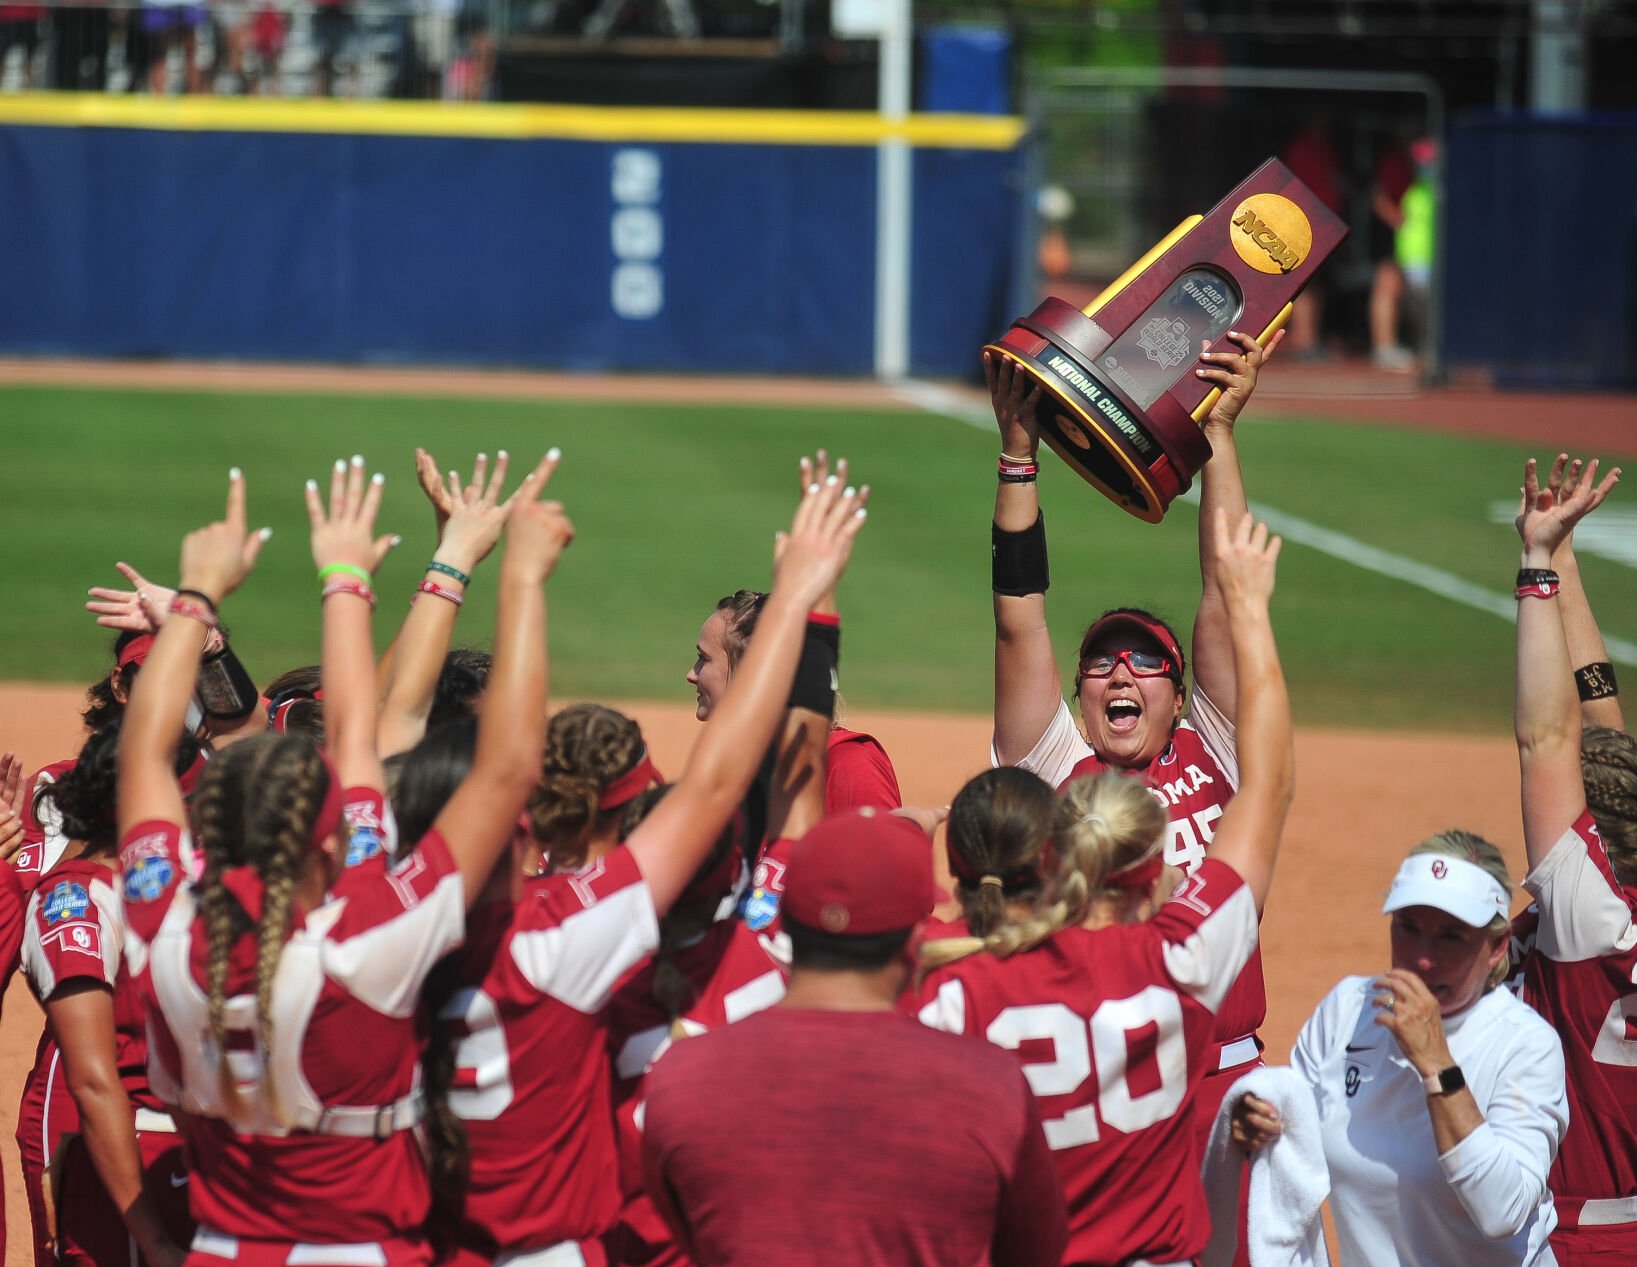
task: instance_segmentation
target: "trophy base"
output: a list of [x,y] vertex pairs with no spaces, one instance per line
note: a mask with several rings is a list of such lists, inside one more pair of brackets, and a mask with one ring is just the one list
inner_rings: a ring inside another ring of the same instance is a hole
[[1050,298],[985,350],[1001,353],[1016,362],[1043,388],[1037,415],[1043,440],[1077,473],[1117,505],[1146,522],[1159,523],[1172,501],[1190,488],[1192,477],[1210,456],[1210,448],[1197,424],[1185,414],[1169,423],[1133,409],[1094,369],[1094,358],[1108,343],[1107,335],[1085,314],[1060,300]]

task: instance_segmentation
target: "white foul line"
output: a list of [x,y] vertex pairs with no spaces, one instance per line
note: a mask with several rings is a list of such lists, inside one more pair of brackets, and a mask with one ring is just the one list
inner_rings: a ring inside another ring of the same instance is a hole
[[[1310,547],[1339,560],[1422,589],[1437,596],[1515,622],[1517,600],[1510,595],[1494,592],[1446,571],[1373,546],[1365,542],[1263,504],[1251,502],[1252,512],[1288,541]],[[994,426],[991,410],[974,406],[953,391],[932,384],[910,380],[898,386],[899,397],[927,411],[985,428]],[[1637,643],[1604,633],[1604,642],[1613,661],[1637,667]],[[1199,494],[1197,483],[1182,500],[1197,506]]]

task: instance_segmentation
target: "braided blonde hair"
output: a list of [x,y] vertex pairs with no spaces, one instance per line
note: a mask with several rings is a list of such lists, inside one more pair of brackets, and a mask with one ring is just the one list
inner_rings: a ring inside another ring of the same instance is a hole
[[[198,903],[208,939],[207,980],[211,1031],[216,1042],[221,1092],[231,1106],[241,1103],[227,1060],[226,1001],[231,950],[237,939],[253,929],[257,933],[256,1000],[262,1091],[274,1120],[283,1120],[270,1074],[273,1043],[272,986],[293,919],[295,890],[331,777],[319,752],[308,740],[297,736],[270,734],[236,743],[208,766],[195,799],[195,826],[204,859]],[[255,925],[222,882],[224,870],[240,864],[253,868],[263,882],[264,894],[261,921]]]
[[1136,777],[1110,772],[1075,780],[1057,802],[1052,821],[1052,843],[1056,858],[1055,870],[1049,868],[1036,912],[1022,921],[1003,923],[983,937],[953,938],[929,942],[922,949],[922,967],[933,968],[958,961],[980,950],[1004,958],[1036,947],[1061,930],[1084,922],[1097,898],[1110,891],[1106,880],[1160,855],[1167,818],[1150,791]]
[[608,825],[597,805],[604,787],[637,764],[645,748],[638,723],[617,711],[595,703],[581,703],[563,709],[550,720],[542,766],[542,778],[529,803],[531,835],[549,853],[554,868],[574,871],[585,864],[592,839]]

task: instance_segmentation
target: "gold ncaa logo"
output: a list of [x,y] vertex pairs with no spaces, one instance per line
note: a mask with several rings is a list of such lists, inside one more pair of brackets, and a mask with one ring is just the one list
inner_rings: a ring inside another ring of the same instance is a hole
[[1312,250],[1312,232],[1310,222],[1299,206],[1282,195],[1261,193],[1245,198],[1234,211],[1229,235],[1236,254],[1256,271],[1276,275],[1288,273],[1298,267]]

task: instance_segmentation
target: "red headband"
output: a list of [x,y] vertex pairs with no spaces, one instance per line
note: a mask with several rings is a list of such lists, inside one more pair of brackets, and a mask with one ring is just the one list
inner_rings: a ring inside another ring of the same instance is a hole
[[1163,857],[1157,853],[1144,861],[1110,875],[1102,880],[1100,887],[1127,890],[1143,889],[1152,883],[1161,875],[1164,865]]
[[611,781],[603,790],[598,801],[598,811],[607,811],[623,806],[653,784],[664,782],[663,777],[653,763],[648,751],[645,747],[639,760],[633,768]]
[[118,652],[116,658],[117,667],[122,669],[132,664],[141,665],[152,650],[155,640],[153,635],[143,634],[126,643]]

